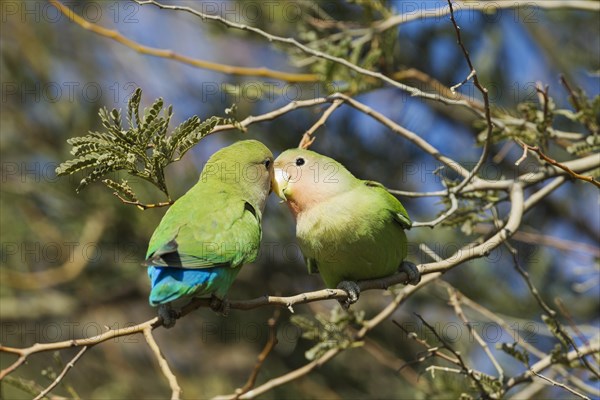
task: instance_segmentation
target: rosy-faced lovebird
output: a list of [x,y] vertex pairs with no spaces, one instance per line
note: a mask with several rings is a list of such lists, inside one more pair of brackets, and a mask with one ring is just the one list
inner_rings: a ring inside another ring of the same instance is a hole
[[[152,306],[159,306],[159,313],[166,327],[173,326],[178,314],[171,308],[171,303],[178,300],[209,295],[218,300],[223,299],[243,264],[253,262],[258,254],[261,237],[261,217],[271,186],[273,156],[267,147],[254,139],[237,142],[214,153],[204,167],[196,184],[169,208],[150,239],[145,262],[151,282],[149,301]],[[216,304],[227,304],[217,300]]]
[[286,202],[296,221],[296,235],[310,274],[319,272],[327,287],[344,289],[348,294],[348,299],[341,305],[348,306],[357,301],[360,290],[355,281],[385,277],[399,270],[406,272],[409,279],[407,283],[416,284],[421,278],[414,264],[404,261],[407,255],[407,239],[404,230],[410,228],[411,221],[403,205],[379,183],[357,179],[345,167],[335,160],[312,151],[303,149],[291,149],[282,153],[274,162],[273,191]]

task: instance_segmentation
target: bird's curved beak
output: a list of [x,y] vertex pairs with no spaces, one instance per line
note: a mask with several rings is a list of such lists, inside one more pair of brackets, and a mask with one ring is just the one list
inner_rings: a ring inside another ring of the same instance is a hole
[[272,183],[272,189],[275,194],[283,200],[288,201],[284,193],[287,188],[288,183],[290,179],[289,175],[282,169],[278,168],[274,168],[274,171]]

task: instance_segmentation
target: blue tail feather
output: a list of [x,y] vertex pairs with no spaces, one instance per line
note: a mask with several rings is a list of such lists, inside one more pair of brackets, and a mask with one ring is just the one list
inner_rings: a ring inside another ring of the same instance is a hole
[[232,268],[227,266],[219,267],[196,269],[190,269],[167,267],[152,266],[148,268],[148,275],[150,279],[152,288],[149,298],[150,305],[156,306],[174,301],[186,297],[199,297],[204,295],[215,294],[221,297],[227,292],[238,272],[239,268]]

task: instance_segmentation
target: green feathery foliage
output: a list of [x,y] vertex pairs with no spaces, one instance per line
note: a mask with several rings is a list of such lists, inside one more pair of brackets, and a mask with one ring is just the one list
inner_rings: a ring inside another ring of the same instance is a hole
[[351,325],[361,325],[364,320],[364,312],[355,312],[351,310],[344,312],[339,308],[335,308],[331,310],[329,317],[319,314],[315,315],[315,320],[299,315],[295,315],[291,316],[290,321],[302,330],[302,338],[317,342],[314,346],[305,352],[305,357],[311,361],[320,357],[326,352],[333,348],[338,348],[342,349],[352,347],[360,347],[363,343],[353,339],[352,335],[346,328]]
[[[179,125],[167,136],[168,128],[173,112],[172,105],[163,110],[163,98],[156,99],[150,107],[143,110],[143,116],[139,112],[142,90],[138,87],[128,102],[126,120],[129,127],[123,128],[121,111],[116,109],[109,112],[105,107],[98,111],[105,132],[90,132],[85,136],[71,138],[66,141],[73,146],[71,153],[75,158],[63,162],[56,170],[57,176],[70,175],[83,170],[88,171],[75,191],[79,192],[93,182],[98,180],[115,171],[123,171],[152,183],[170,199],[165,180],[164,169],[168,165],[181,159],[183,155],[207,135],[211,133],[216,125],[234,123],[234,120],[213,116],[203,121],[197,116],[193,116]],[[101,181],[123,200],[137,202],[137,197],[125,179],[118,183],[108,178]]]

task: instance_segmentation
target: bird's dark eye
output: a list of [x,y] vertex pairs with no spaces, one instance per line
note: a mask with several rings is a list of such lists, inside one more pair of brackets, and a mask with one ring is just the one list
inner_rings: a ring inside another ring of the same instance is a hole
[[270,159],[266,159],[264,162],[264,164],[267,169],[269,168],[271,164],[271,160]]
[[296,166],[301,166],[305,164],[305,160],[302,158],[297,158],[295,162]]

